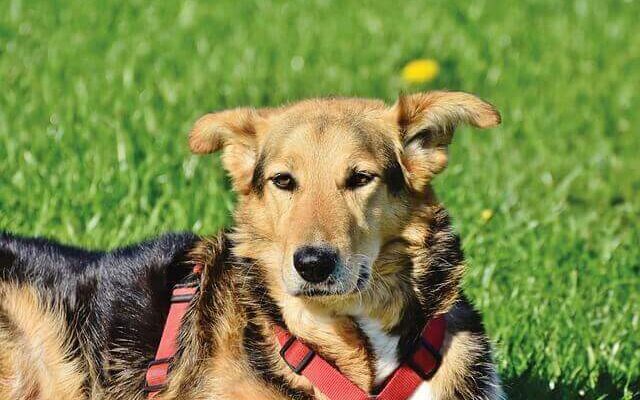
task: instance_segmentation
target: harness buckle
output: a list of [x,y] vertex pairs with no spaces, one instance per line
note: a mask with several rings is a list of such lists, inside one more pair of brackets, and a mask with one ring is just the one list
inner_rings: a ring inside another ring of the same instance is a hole
[[[157,384],[153,384],[153,385],[149,383],[149,377],[145,376],[145,380],[143,388],[143,391],[147,393],[152,392],[156,392],[160,391],[166,387],[166,374],[163,378],[164,382]],[[152,367],[165,364],[167,365],[167,375],[174,357],[167,357],[165,358],[155,359],[149,362],[147,366],[147,375],[152,368]]]
[[297,340],[296,336],[291,336],[284,344],[280,350],[279,353],[282,358],[289,368],[296,374],[301,375],[303,370],[307,367],[310,362],[315,355],[315,353],[313,350],[309,349],[307,353],[301,360],[298,365],[294,365],[289,362],[286,356],[286,353],[289,349]]
[[145,382],[143,389],[144,392],[146,393],[155,392],[159,392],[165,388],[166,387],[166,383],[154,385],[149,385]]
[[[177,284],[174,286],[170,300],[171,303],[181,303],[190,302],[193,298],[197,292],[199,288],[199,282],[191,282],[187,283]],[[181,292],[181,289],[194,289],[186,291],[186,293],[182,293],[176,294],[177,292]]]
[[430,379],[438,370],[441,365],[442,361],[442,356],[439,351],[434,348],[428,341],[421,337],[418,346],[426,350],[428,354],[432,357],[434,364],[430,370],[426,371],[415,361],[415,355],[408,360],[407,361],[407,365],[415,372],[425,381]]
[[174,285],[173,289],[186,288],[192,288],[199,287],[199,282],[189,282],[185,283],[181,283]]

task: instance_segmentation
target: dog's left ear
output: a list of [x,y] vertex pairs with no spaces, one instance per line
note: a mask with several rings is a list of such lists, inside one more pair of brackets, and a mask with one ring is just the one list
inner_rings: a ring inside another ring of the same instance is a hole
[[251,189],[251,181],[256,162],[259,132],[263,130],[266,123],[266,117],[267,111],[257,110],[249,108],[240,108],[207,114],[197,120],[189,135],[189,147],[194,154],[206,154],[222,150],[223,152],[221,159],[225,169],[231,177],[234,189],[241,194],[245,194]]
[[490,104],[471,94],[460,92],[435,91],[431,92],[401,96],[391,110],[392,117],[398,125],[402,144],[401,161],[407,174],[407,181],[413,190],[421,192],[434,176],[439,173],[446,167],[448,159],[447,148],[451,142],[454,131],[459,124],[464,123],[480,128],[487,128],[499,125],[501,121],[500,113]]

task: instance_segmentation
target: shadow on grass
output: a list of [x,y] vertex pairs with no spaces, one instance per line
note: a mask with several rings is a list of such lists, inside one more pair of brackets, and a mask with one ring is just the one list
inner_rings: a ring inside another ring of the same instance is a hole
[[[625,391],[622,383],[616,382],[608,373],[602,373],[595,388],[590,388],[571,383],[567,384],[560,382],[555,383],[553,389],[551,389],[549,379],[544,379],[533,372],[529,370],[516,377],[503,377],[503,385],[509,400],[540,399],[584,400],[587,399],[623,399]],[[633,385],[629,388],[633,394],[632,399],[640,399],[640,385]]]

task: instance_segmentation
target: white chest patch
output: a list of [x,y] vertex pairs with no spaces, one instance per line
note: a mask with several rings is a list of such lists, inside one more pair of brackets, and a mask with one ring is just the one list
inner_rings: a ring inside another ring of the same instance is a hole
[[[376,374],[375,381],[376,386],[381,383],[394,372],[399,365],[397,354],[397,350],[399,337],[387,334],[383,331],[379,322],[368,318],[359,318],[358,321],[361,328],[368,338],[376,357],[375,370]],[[408,400],[435,400],[436,398],[431,387],[430,383],[425,381],[417,389]]]
[[421,384],[408,400],[435,400],[436,398],[432,390],[429,382],[422,382]]
[[399,365],[397,357],[397,350],[399,338],[398,336],[389,335],[383,331],[378,321],[366,318],[362,318],[358,320],[361,328],[368,338],[376,357],[375,370],[376,373],[375,384],[379,384],[385,380]]

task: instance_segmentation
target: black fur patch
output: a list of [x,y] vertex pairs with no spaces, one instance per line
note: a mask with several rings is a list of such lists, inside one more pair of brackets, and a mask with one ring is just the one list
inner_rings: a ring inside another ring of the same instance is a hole
[[404,174],[401,167],[400,162],[397,157],[396,153],[391,145],[387,145],[383,150],[386,165],[383,172],[383,179],[392,195],[399,196],[406,188],[406,184]]
[[186,254],[199,238],[189,233],[167,234],[140,244],[106,252],[85,250],[44,239],[25,238],[4,233],[0,235],[0,254],[10,253],[14,255],[14,263],[1,265],[0,281],[31,285],[63,306],[72,335],[73,348],[77,351],[84,349],[92,365],[100,368],[97,372],[101,383],[106,387],[112,387],[111,383],[127,370],[139,370],[139,382],[132,382],[132,393],[141,387],[147,362],[153,357],[162,332],[169,305],[170,290],[178,282],[189,274],[190,270],[185,261]]
[[389,190],[392,195],[397,196],[401,194],[406,188],[404,177],[399,161],[394,158],[386,168],[385,167],[383,178],[386,183]]
[[13,264],[16,258],[14,254],[10,251],[2,249],[0,249],[0,269],[4,270],[6,268],[10,268]]
[[415,297],[410,298],[399,323],[391,332],[400,336],[398,351],[399,359],[406,359],[413,350],[427,321],[437,312],[442,309],[444,301],[451,295],[457,296],[461,277],[460,271],[463,266],[463,256],[459,237],[452,230],[447,212],[443,208],[439,208],[435,211],[428,235],[425,239],[425,251],[423,255],[406,260],[410,265],[402,270],[409,275],[407,279],[414,280],[413,284],[421,295],[421,298]]
[[426,256],[413,261],[426,263],[420,269],[423,273],[416,281],[417,290],[424,296],[423,304],[427,316],[431,316],[441,308],[443,299],[447,299],[447,294],[457,293],[464,261],[460,238],[452,229],[449,216],[444,208],[440,208],[435,212],[430,228],[430,232],[425,241]]
[[261,196],[264,190],[265,180],[264,171],[265,165],[265,161],[266,157],[264,152],[258,158],[256,165],[253,172],[252,177],[251,183],[253,191],[260,196]]

